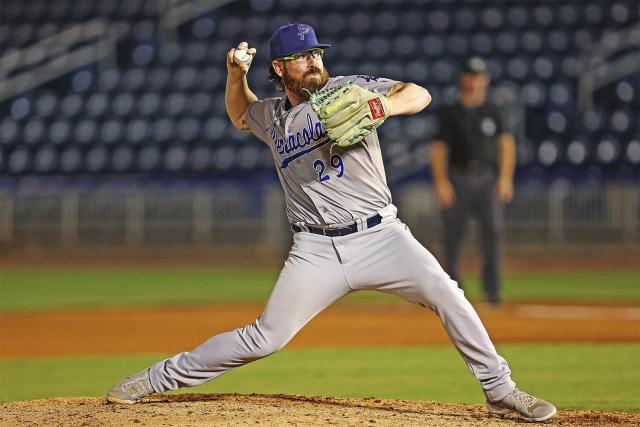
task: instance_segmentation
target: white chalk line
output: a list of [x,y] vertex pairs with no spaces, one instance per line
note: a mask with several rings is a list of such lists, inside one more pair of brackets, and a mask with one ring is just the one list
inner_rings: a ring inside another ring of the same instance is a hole
[[525,317],[543,319],[564,319],[587,320],[631,320],[636,321],[640,320],[640,307],[591,306],[572,306],[550,305],[527,304],[525,305],[517,305],[514,309],[515,314]]

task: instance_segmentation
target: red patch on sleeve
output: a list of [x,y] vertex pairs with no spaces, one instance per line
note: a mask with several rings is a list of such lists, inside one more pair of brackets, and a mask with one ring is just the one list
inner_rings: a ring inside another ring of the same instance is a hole
[[381,100],[378,96],[377,98],[370,99],[368,102],[372,116],[374,120],[385,117],[386,113],[383,105]]

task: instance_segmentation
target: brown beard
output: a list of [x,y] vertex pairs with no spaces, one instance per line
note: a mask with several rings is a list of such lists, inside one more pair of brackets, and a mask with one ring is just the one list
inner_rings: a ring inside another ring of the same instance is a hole
[[[321,70],[318,68],[314,67],[306,72],[301,79],[296,79],[291,76],[284,66],[283,71],[282,79],[286,89],[291,92],[302,101],[305,102],[309,100],[310,94],[314,93],[323,87],[329,79],[329,75],[327,69],[323,67]],[[312,75],[319,72],[321,74],[320,80],[316,80]]]

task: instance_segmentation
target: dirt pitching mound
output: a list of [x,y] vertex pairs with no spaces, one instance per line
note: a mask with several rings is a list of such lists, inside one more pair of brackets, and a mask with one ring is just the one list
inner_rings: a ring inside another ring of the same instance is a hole
[[[151,397],[136,405],[110,405],[102,398],[59,398],[7,403],[0,404],[0,425],[5,426],[222,426],[254,425],[281,426],[357,426],[469,426],[514,426],[522,422],[515,416],[509,416],[503,419],[489,418],[483,405],[460,405],[423,401],[387,400],[371,398],[359,399],[277,395],[199,394],[185,394]],[[561,410],[557,416],[544,424],[551,426],[640,426],[640,414],[573,411]]]

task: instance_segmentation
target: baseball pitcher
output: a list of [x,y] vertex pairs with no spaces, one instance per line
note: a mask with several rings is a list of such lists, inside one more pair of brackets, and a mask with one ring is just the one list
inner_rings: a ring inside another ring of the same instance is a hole
[[318,43],[314,30],[306,24],[289,24],[276,30],[270,40],[271,78],[285,96],[259,100],[248,86],[246,76],[256,51],[243,42],[228,52],[225,101],[228,116],[236,128],[250,132],[270,148],[286,200],[286,212],[293,233],[293,245],[263,313],[253,324],[214,336],[193,351],[177,354],[123,380],[108,392],[107,401],[119,403],[133,403],[150,394],[203,384],[233,369],[267,356],[283,348],[306,323],[336,300],[353,291],[374,290],[393,294],[431,310],[439,317],[448,335],[472,373],[478,380],[486,397],[489,414],[501,416],[513,411],[529,421],[543,421],[555,415],[556,407],[517,389],[507,363],[497,352],[478,316],[457,285],[443,270],[436,260],[412,235],[407,226],[398,219],[387,184],[376,128],[392,116],[417,114],[432,101],[427,90],[415,84],[362,75],[330,77],[323,63],[323,52],[329,45]]

